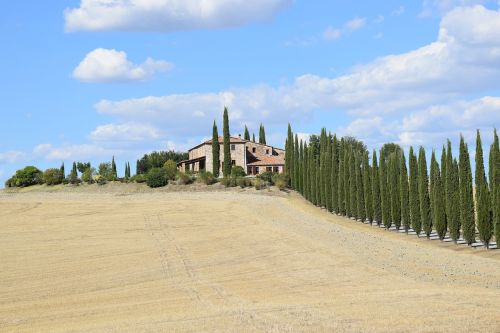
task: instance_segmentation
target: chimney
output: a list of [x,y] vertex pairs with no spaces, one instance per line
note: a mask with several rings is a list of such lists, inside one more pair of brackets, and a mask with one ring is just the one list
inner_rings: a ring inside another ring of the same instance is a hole
[[238,138],[241,139],[241,134],[238,134]]

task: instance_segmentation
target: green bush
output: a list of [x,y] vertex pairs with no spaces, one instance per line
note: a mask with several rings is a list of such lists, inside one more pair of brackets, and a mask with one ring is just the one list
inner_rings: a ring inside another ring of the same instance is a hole
[[240,177],[245,177],[246,175],[245,171],[244,171],[243,167],[239,166],[233,166],[231,169],[231,177],[237,178]]
[[210,185],[216,183],[217,180],[215,178],[211,172],[207,172],[203,171],[199,173],[198,179],[199,181],[207,185]]
[[253,183],[254,186],[256,190],[261,190],[267,187],[267,183],[261,179],[260,178],[256,178]]
[[236,178],[234,177],[226,177],[221,180],[221,184],[222,184],[226,187],[235,187],[237,185],[236,182]]
[[5,187],[9,188],[17,186],[16,185],[16,180],[14,175],[13,177],[9,178],[5,183]]
[[269,183],[273,183],[273,181],[272,179],[275,174],[275,173],[268,171],[265,172],[258,175],[257,176],[257,177],[265,182]]
[[14,186],[19,187],[25,187],[29,186],[43,183],[43,173],[37,168],[33,166],[28,166],[23,169],[17,170],[15,175],[12,178],[12,182]]
[[106,180],[111,181],[115,180],[115,176],[113,172],[111,163],[107,162],[109,163],[100,163],[98,167],[98,175],[99,175]]
[[279,188],[281,190],[285,189],[288,186],[289,182],[289,176],[286,174],[279,174],[277,173],[272,176],[272,184],[273,184]]
[[147,173],[146,178],[146,183],[149,187],[154,188],[166,186],[168,183],[168,181],[165,170],[164,168],[153,168]]
[[96,174],[95,180],[98,185],[105,185],[107,183],[107,179],[104,177],[98,174],[97,176]]
[[92,184],[94,180],[93,177],[95,173],[95,169],[91,167],[87,168],[86,168],[82,174],[81,178],[83,182],[85,182],[89,184]]
[[165,174],[168,180],[174,180],[176,176],[177,172],[177,165],[175,161],[171,160],[167,160],[164,164],[163,168],[165,169]]
[[249,183],[247,179],[243,177],[238,177],[240,178],[236,178],[236,183],[240,188],[244,188],[247,187]]
[[183,172],[178,172],[177,175],[177,184],[180,185],[186,185],[190,184],[194,181],[194,177],[193,176]]
[[59,168],[48,168],[43,174],[43,179],[44,183],[50,186],[50,185],[54,185],[61,184],[62,182],[61,172]]

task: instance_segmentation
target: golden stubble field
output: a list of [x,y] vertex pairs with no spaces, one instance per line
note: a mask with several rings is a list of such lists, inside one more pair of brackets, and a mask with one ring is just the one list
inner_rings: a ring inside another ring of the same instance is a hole
[[337,217],[315,208],[295,195],[240,192],[236,190],[227,192],[194,192],[106,193],[58,191],[15,194],[0,193],[0,332],[480,332],[500,332],[500,252],[460,247],[398,234]]

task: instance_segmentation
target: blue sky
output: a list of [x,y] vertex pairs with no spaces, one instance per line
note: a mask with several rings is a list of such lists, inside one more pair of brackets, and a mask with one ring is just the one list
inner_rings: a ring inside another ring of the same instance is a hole
[[135,160],[146,152],[169,149],[185,150],[211,134],[213,118],[220,122],[223,105],[229,106],[232,134],[242,133],[244,124],[257,134],[259,123],[265,123],[268,141],[282,147],[288,122],[304,137],[325,127],[340,134],[354,135],[366,141],[371,149],[391,140],[406,147],[422,145],[439,148],[448,136],[455,143],[462,132],[472,148],[475,128],[482,129],[484,147],[490,143],[492,130],[500,121],[500,15],[498,1],[478,0],[373,1],[205,0],[202,8],[196,0],[84,0],[80,1],[5,1],[0,6],[0,15],[2,127],[0,145],[0,180],[2,184],[17,168],[33,164],[43,169],[74,161],[108,162],[114,154],[120,169],[127,160],[135,167]]

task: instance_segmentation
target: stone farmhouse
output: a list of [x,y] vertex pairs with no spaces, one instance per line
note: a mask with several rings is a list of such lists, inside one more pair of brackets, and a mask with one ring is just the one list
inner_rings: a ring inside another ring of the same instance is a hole
[[[251,141],[245,140],[239,137],[230,137],[230,144],[231,162],[233,166],[241,166],[248,175],[257,175],[267,171],[279,173],[284,173],[285,150],[281,149],[264,144],[255,143]],[[208,140],[192,148],[188,151],[189,159],[178,163],[178,169],[183,172],[188,171],[192,171],[197,172],[203,170],[212,171],[212,140]],[[219,171],[222,176],[224,155],[223,142],[223,137],[219,137],[220,151],[220,162]]]

